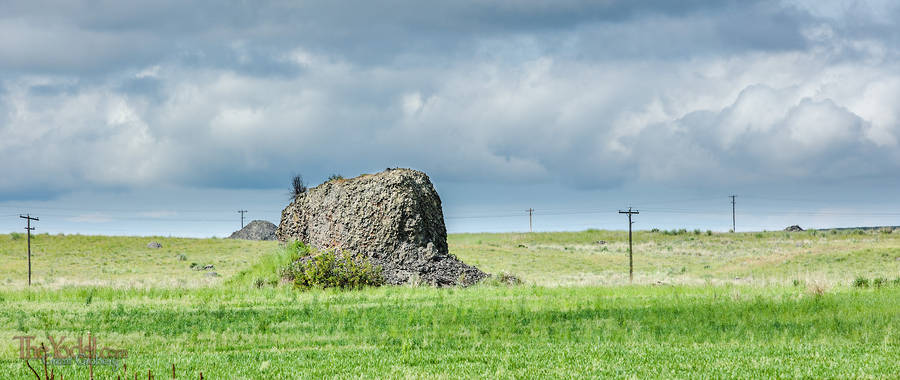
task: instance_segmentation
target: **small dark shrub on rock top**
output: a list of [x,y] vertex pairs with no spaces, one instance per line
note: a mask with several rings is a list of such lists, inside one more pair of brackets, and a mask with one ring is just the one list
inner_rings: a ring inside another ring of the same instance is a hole
[[292,177],[291,182],[291,195],[295,198],[301,194],[305,193],[307,190],[306,186],[301,175],[297,174]]

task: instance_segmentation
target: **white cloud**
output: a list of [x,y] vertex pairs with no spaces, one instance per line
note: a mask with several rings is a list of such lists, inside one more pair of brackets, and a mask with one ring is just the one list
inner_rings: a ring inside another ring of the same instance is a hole
[[154,65],[142,70],[135,75],[136,78],[158,78],[160,74],[160,69],[161,69],[159,65]]
[[[36,74],[15,74],[4,80],[0,98],[0,152],[11,168],[0,180],[0,194],[39,187],[62,191],[96,187],[134,187],[154,185],[233,187],[277,187],[290,172],[321,173],[366,171],[391,166],[415,166],[445,180],[517,183],[560,182],[579,187],[608,187],[631,181],[686,185],[735,181],[814,180],[841,177],[840,171],[865,162],[868,175],[890,176],[897,168],[898,115],[893,103],[900,93],[900,72],[892,62],[900,52],[890,40],[874,38],[826,10],[820,16],[756,4],[740,8],[634,10],[615,2],[608,7],[624,7],[619,18],[570,12],[571,3],[558,10],[573,23],[548,22],[545,30],[512,19],[500,29],[461,19],[450,20],[483,32],[461,35],[436,31],[403,19],[395,27],[376,30],[408,44],[376,43],[349,24],[334,25],[334,36],[279,34],[293,27],[255,19],[201,30],[165,45],[172,51],[133,62],[125,60],[97,77],[64,72],[75,63]],[[59,24],[100,42],[100,58],[113,60],[126,52],[114,27],[86,29],[81,19]],[[1,19],[0,26],[44,45],[48,37],[30,24]],[[24,63],[53,61],[0,45],[0,52]],[[152,94],[126,90],[123,84],[138,79],[154,85]],[[123,35],[143,36],[139,27]],[[173,20],[174,29],[193,27]],[[28,153],[40,147],[39,160]]]

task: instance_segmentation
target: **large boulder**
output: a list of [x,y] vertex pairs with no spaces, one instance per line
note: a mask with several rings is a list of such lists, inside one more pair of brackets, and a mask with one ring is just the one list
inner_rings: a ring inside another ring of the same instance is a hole
[[275,240],[275,233],[277,226],[271,222],[260,220],[254,220],[243,227],[242,229],[235,232],[228,238],[232,239],[255,240]]
[[380,173],[360,176],[352,179],[337,179],[326,182],[299,195],[284,209],[276,235],[280,241],[299,240],[318,249],[331,249],[363,255],[371,264],[380,266],[387,284],[401,284],[413,280],[439,286],[470,285],[486,277],[485,273],[474,267],[466,264],[449,254],[440,198],[425,173],[409,169],[390,169]]

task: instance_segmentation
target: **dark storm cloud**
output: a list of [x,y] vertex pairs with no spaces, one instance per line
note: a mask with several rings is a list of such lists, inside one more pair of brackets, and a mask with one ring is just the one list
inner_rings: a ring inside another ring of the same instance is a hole
[[[0,180],[0,195],[13,198],[38,187],[44,195],[95,188],[128,188],[161,185],[231,188],[280,188],[291,173],[301,172],[313,183],[338,170],[348,175],[402,165],[423,169],[442,181],[510,184],[552,182],[578,188],[610,188],[632,181],[685,186],[707,184],[838,181],[850,172],[878,179],[897,169],[900,117],[891,100],[900,96],[900,72],[892,62],[896,55],[896,7],[889,4],[850,11],[833,2],[725,1],[472,1],[448,2],[183,2],[179,1],[10,3],[0,6],[0,89],[0,154],[10,169]],[[27,155],[36,145],[43,148],[39,161]]]
[[[628,47],[615,45],[635,42],[642,48],[694,48],[703,44],[716,48],[802,47],[796,28],[803,15],[770,2],[642,1],[508,1],[493,2],[471,1],[433,3],[417,1],[365,2],[171,2],[167,1],[107,2],[62,1],[54,5],[23,2],[8,4],[0,19],[0,29],[6,37],[0,44],[1,66],[16,73],[53,72],[102,75],[108,71],[170,61],[195,66],[226,67],[251,73],[290,72],[290,67],[272,58],[280,50],[301,46],[316,52],[338,55],[354,63],[386,63],[407,55],[454,57],[471,55],[465,51],[479,40],[529,34],[552,42],[580,27],[612,29],[596,36],[610,55],[628,53]],[[616,33],[626,33],[629,38],[623,39]]]

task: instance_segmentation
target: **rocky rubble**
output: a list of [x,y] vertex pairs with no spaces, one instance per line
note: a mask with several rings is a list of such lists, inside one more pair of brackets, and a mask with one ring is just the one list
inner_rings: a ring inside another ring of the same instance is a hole
[[260,220],[254,220],[243,227],[242,229],[235,232],[228,238],[232,239],[255,240],[275,240],[275,233],[277,226],[271,222]]
[[361,255],[375,265],[381,266],[387,284],[402,284],[410,281],[427,283],[438,286],[470,285],[488,276],[484,272],[460,261],[449,253],[445,226],[439,197],[426,173],[409,169],[390,169],[380,173],[360,176],[352,179],[337,179],[326,182],[299,195],[283,210],[280,224],[275,234],[280,241],[299,240],[320,250],[334,249]]

